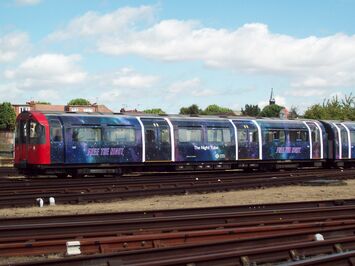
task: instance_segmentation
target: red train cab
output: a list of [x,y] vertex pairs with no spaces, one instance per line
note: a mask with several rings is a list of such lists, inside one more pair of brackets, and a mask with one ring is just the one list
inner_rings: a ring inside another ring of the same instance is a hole
[[43,114],[39,112],[24,112],[17,116],[16,126],[15,147],[15,166],[20,169],[26,169],[33,168],[33,166],[40,167],[40,165],[46,165],[50,164],[50,153],[49,126],[47,118]]

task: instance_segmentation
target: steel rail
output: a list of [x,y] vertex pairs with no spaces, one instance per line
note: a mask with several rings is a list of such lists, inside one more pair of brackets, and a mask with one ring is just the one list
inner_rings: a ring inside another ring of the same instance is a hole
[[[259,180],[261,181],[271,179],[279,179],[292,177],[295,178],[301,177],[324,178],[333,178],[355,177],[355,171],[353,172],[319,173],[290,174],[285,174],[279,175],[269,174],[261,176],[224,176],[226,175],[218,176],[210,176],[198,177],[194,176],[181,178],[175,178],[173,177],[161,179],[140,179],[132,178],[123,180],[119,179],[85,179],[85,188],[96,187],[103,187],[122,186],[127,185],[127,186],[159,188],[161,183],[169,184],[174,183],[197,183],[210,182],[214,183],[238,181],[239,182],[253,180]],[[8,180],[8,182],[2,182],[0,189],[0,195],[19,194],[19,188],[21,193],[27,192],[46,191],[61,191],[65,189],[79,189],[83,190],[83,180],[79,180],[75,179],[64,183],[60,182],[55,179],[38,182],[39,181],[30,181],[26,179],[18,179],[16,180]]]
[[[139,266],[148,265],[152,266],[169,265],[242,265],[240,266],[288,262],[319,255],[332,254],[355,249],[355,236],[342,237],[321,241],[314,241],[292,242],[291,240],[287,243],[283,242],[280,246],[275,240],[280,236],[273,238],[265,238],[258,242],[259,247],[255,247],[254,242],[247,247],[239,248],[240,242],[245,241],[251,241],[251,239],[243,240],[232,240],[200,244],[163,248],[129,251],[100,255],[89,255],[70,258],[58,259],[25,263],[20,265],[124,265]],[[266,244],[271,246],[261,247]]]
[[177,230],[187,230],[192,227],[204,228],[203,226],[210,228],[212,225],[216,227],[226,226],[229,224],[233,224],[237,226],[254,226],[262,224],[285,223],[307,220],[308,221],[322,221],[325,219],[350,219],[354,218],[355,212],[355,206],[340,206],[336,207],[302,208],[303,209],[245,212],[213,213],[182,215],[178,216],[160,217],[117,219],[109,219],[109,215],[106,219],[95,220],[69,221],[63,221],[56,223],[46,223],[44,219],[42,223],[28,224],[24,224],[0,225],[0,239],[17,239],[32,236],[61,236],[65,234],[69,235],[84,236],[91,233],[96,232],[124,233],[129,234],[136,232],[142,232],[151,230],[167,232]]
[[[337,237],[352,235],[355,228],[355,220],[350,221],[315,222],[311,223],[279,225],[238,228],[219,229],[184,232],[145,234],[141,234],[133,236],[127,236],[105,237],[98,236],[90,238],[80,238],[80,249],[82,254],[89,254],[115,252],[140,249],[164,247],[183,245],[194,243],[205,243],[226,240],[239,240],[258,237],[270,237],[283,236],[286,232],[288,236],[296,234],[302,239],[309,240],[303,236],[306,234],[312,239],[315,233],[322,233],[326,239]],[[76,239],[64,239],[62,240],[53,240],[41,241],[35,240],[20,242],[0,243],[0,256],[22,256],[52,254],[52,253],[65,255],[67,241]],[[247,242],[242,242],[240,248]],[[283,239],[287,242],[289,238]]]
[[[198,181],[182,183],[167,183],[169,184],[160,183],[157,189],[156,187],[151,188],[148,184],[145,186],[134,185],[130,186],[114,186],[111,191],[99,192],[86,192],[84,185],[80,192],[71,192],[65,191],[61,193],[55,192],[48,192],[28,194],[28,195],[20,193],[15,195],[3,196],[5,195],[0,196],[0,207],[14,207],[34,205],[36,198],[43,198],[48,201],[48,197],[55,197],[57,202],[61,204],[89,202],[107,201],[115,199],[134,198],[155,195],[166,195],[205,192],[226,191],[238,189],[244,189],[254,187],[276,186],[298,184],[314,179],[312,176],[303,176],[299,177],[290,177],[269,179],[262,182],[258,179],[254,180],[250,179],[246,181],[241,181],[236,179],[226,182],[221,182],[221,180],[216,180],[213,182]],[[335,178],[342,179],[354,177],[352,174],[347,174],[341,173]]]
[[166,217],[186,215],[191,215],[227,213],[265,211],[275,211],[299,209],[308,209],[310,208],[315,209],[327,207],[347,206],[351,206],[355,205],[355,199],[339,199],[335,200],[323,200],[301,201],[294,202],[272,203],[257,204],[235,205],[210,207],[190,208],[168,209],[141,211],[117,212],[103,213],[85,214],[67,215],[22,217],[4,218],[0,218],[1,224],[2,226],[7,225],[19,224],[52,223],[57,223],[69,221],[71,222],[80,221],[90,221],[114,219],[136,219],[145,218]]
[[285,264],[280,264],[280,266],[329,266],[333,265],[340,266],[354,266],[355,258],[355,251],[344,251],[346,252],[342,252],[334,254],[317,257],[294,262],[289,262]]
[[183,175],[175,173],[153,176],[155,175],[133,176],[124,176],[117,178],[109,178],[105,177],[97,178],[88,177],[84,178],[29,178],[9,179],[4,178],[0,179],[1,186],[0,190],[20,186],[34,186],[39,188],[42,187],[62,185],[70,185],[75,184],[82,185],[83,181],[87,184],[124,184],[141,183],[145,184],[151,182],[152,184],[160,182],[164,182],[189,181],[199,179],[210,180],[208,179],[214,180],[219,178],[228,179],[270,178],[292,176],[304,176],[308,175],[320,177],[325,174],[330,175],[335,174],[335,175],[343,173],[351,174],[355,174],[355,171],[350,169],[344,170],[335,169],[335,170],[318,170],[289,171],[285,172],[258,172],[250,173],[227,171],[229,172],[209,173],[211,172],[205,173],[185,174]]

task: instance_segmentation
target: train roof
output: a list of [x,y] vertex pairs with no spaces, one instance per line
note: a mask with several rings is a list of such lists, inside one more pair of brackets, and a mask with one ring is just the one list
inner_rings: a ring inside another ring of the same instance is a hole
[[[303,119],[305,118],[297,119],[286,119],[263,117],[256,117],[225,115],[191,115],[169,114],[163,114],[159,115],[140,113],[112,113],[90,112],[66,112],[44,111],[25,111],[19,115],[27,113],[42,114],[48,117],[49,116],[89,116],[93,117],[97,116],[111,117],[123,117],[128,118],[132,117],[157,118],[168,118],[174,120],[184,119],[191,120],[204,120],[202,119],[219,120],[224,121],[225,119],[236,120],[254,120],[263,122],[274,123],[280,123],[278,122],[287,123],[302,123],[305,121],[319,121],[314,119]],[[322,120],[318,120],[327,123],[355,123],[355,121],[344,121]]]

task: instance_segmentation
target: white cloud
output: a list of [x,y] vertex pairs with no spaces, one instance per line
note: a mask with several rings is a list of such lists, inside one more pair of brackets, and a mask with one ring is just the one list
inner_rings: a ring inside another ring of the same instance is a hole
[[174,83],[169,86],[168,91],[169,92],[173,94],[175,94],[186,91],[194,90],[198,89],[201,85],[201,80],[198,78],[188,79],[190,80],[179,81]]
[[23,91],[17,87],[16,83],[12,82],[9,83],[1,84],[0,85],[0,89],[1,101],[9,101],[13,103],[16,103],[21,96],[23,96],[24,92],[25,91]]
[[38,99],[38,100],[43,101],[47,101],[56,100],[58,99],[60,95],[59,95],[58,91],[49,89],[45,89],[38,91],[37,95]]
[[101,87],[105,88],[104,92],[100,95],[99,100],[103,102],[113,103],[114,102],[122,102],[122,100],[130,98],[139,99],[143,99],[147,97],[152,97],[159,91],[151,89],[159,82],[160,78],[159,76],[149,75],[143,74],[138,72],[131,68],[123,68],[113,73],[110,73],[98,75],[94,78],[96,83]]
[[21,53],[29,47],[29,38],[27,34],[22,32],[17,32],[19,33],[10,33],[6,35],[2,36],[0,36],[0,63],[5,63],[10,62],[16,59],[19,55]]
[[180,81],[175,82],[170,85],[167,90],[167,98],[172,98],[179,94],[190,95],[194,97],[200,97],[216,95],[216,91],[213,90],[208,88],[204,88],[204,87],[200,79],[196,77],[192,79]]
[[127,68],[123,68],[115,74],[115,77],[113,78],[112,83],[115,87],[126,88],[148,88],[153,86],[159,79],[159,77],[151,75],[144,75],[136,72],[132,69]]
[[[324,37],[311,36],[303,38],[297,38],[289,35],[275,33],[269,30],[267,25],[260,23],[249,23],[235,29],[215,28],[205,27],[196,20],[178,20],[174,19],[157,21],[153,25],[155,6],[142,6],[135,8],[127,7],[118,9],[112,12],[103,14],[95,12],[88,12],[70,21],[66,27],[51,34],[48,39],[57,40],[73,38],[93,37],[89,40],[96,42],[96,48],[99,52],[110,55],[121,55],[132,54],[160,61],[201,61],[208,67],[226,69],[238,72],[266,75],[281,76],[290,80],[290,88],[295,89],[311,89],[312,93],[308,95],[318,95],[327,93],[330,88],[355,85],[355,59],[355,35],[348,35],[340,33]],[[323,92],[316,93],[317,88]],[[201,94],[211,94],[207,91]],[[128,83],[124,79],[122,83]]]
[[80,56],[74,55],[67,56],[60,54],[42,54],[37,56],[28,58],[15,69],[5,71],[4,76],[10,80],[15,80],[19,87],[25,88],[24,87],[38,89],[46,86],[59,87],[64,85],[81,84],[86,78],[87,74],[78,67],[76,63],[80,60]]
[[15,0],[15,2],[17,5],[26,6],[36,5],[40,3],[42,1],[40,0]]
[[140,6],[142,7],[135,8],[127,7],[118,9],[110,13],[107,13],[102,15],[96,12],[91,11],[86,13],[85,14],[74,19],[63,29],[57,31],[49,35],[48,39],[54,41],[63,40],[80,36],[81,37],[85,36],[86,37],[106,34],[108,35],[126,32],[126,29],[135,28],[139,21],[150,21],[154,15],[154,9],[149,6]]
[[166,20],[142,31],[133,31],[125,37],[112,35],[99,40],[98,47],[100,52],[118,55],[131,53],[161,60],[202,60],[208,66],[256,72],[282,73],[287,72],[296,74],[303,73],[306,69],[314,71],[317,66],[319,72],[325,71],[329,68],[349,65],[349,63],[354,64],[349,56],[355,56],[355,37],[339,34],[323,38],[311,37],[299,39],[290,36],[271,33],[266,25],[257,23],[247,24],[233,31],[224,29],[202,28],[197,23],[190,21]]
[[310,97],[319,96],[323,96],[327,94],[327,90],[319,88],[312,89],[310,88],[293,88],[291,89],[284,94],[297,97]]

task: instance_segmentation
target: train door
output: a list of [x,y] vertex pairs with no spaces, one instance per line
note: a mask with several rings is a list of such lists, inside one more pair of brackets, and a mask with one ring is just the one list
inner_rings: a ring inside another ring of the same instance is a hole
[[323,145],[322,138],[322,133],[320,127],[318,127],[316,123],[308,121],[308,122],[305,123],[307,124],[309,128],[311,133],[312,151],[312,159],[321,159],[322,157],[323,148],[322,145]]
[[29,120],[24,120],[22,125],[23,127],[23,137],[24,149],[23,153],[24,155],[24,159],[28,164],[30,149],[30,145],[29,136],[30,134],[29,123],[30,125]]
[[256,124],[251,121],[234,121],[235,124],[237,128],[238,153],[238,158],[239,160],[248,159],[259,159],[259,154],[260,150],[259,143],[260,142],[259,137],[259,132],[257,127]]
[[340,128],[340,132],[342,151],[342,159],[349,159],[351,156],[351,148],[350,137],[350,133],[347,127],[342,124],[338,124],[339,130]]
[[64,145],[63,130],[62,125],[59,119],[55,118],[51,118],[49,121],[50,129],[50,142],[51,146],[50,147],[51,155],[50,155],[52,164],[53,163],[64,163]]
[[167,121],[163,119],[140,118],[144,126],[145,144],[145,161],[172,161],[171,146],[171,134],[169,125]]
[[26,119],[22,119],[20,120],[19,120],[17,125],[16,128],[16,140],[15,138],[16,143],[16,147],[15,154],[16,152],[16,157],[19,163],[26,163],[28,158],[28,147],[29,143],[28,132],[28,122]]

